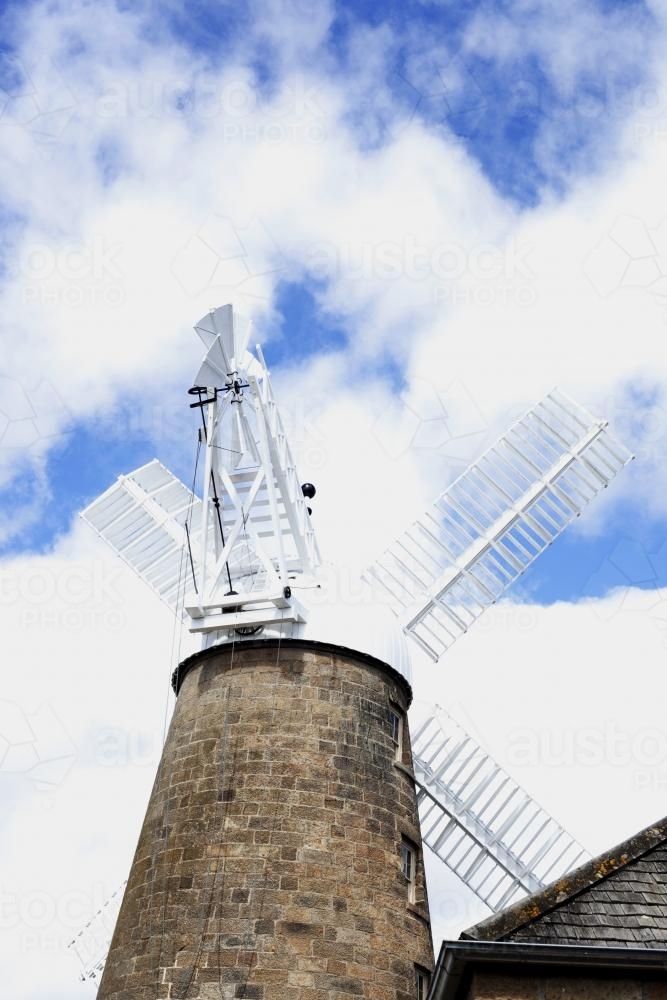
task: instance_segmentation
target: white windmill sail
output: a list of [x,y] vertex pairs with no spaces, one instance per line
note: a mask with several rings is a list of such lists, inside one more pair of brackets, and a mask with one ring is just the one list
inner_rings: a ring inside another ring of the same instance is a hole
[[202,500],[156,460],[121,478],[82,512],[82,516],[175,612],[189,614],[191,631],[205,633],[241,628],[253,629],[274,622],[303,622],[305,611],[291,594],[289,583],[298,574],[313,574],[320,562],[317,543],[262,352],[252,355],[247,349],[251,324],[235,315],[230,305],[208,313],[194,328],[208,349],[190,393],[197,399],[192,406],[201,410],[203,425],[199,438],[204,450]]
[[67,946],[77,957],[81,965],[81,980],[96,983],[101,977],[118,916],[127,880],[125,880],[94,915],[76,936]]
[[462,726],[440,708],[436,715],[430,716],[412,737],[412,751],[422,838],[427,845],[494,913],[522,896],[540,889],[556,878],[587,860],[590,855],[491,758]]
[[407,531],[398,537],[364,576],[394,611],[405,631],[436,661],[488,607],[492,605],[602,489],[633,456],[609,433],[606,421],[598,420],[558,390],[552,392],[504,434],[480,459],[472,464]]
[[[114,484],[81,512],[81,516],[148,585],[175,613],[182,602],[185,547],[187,539],[185,525],[199,510],[201,502],[191,491],[156,459],[128,474],[120,476]],[[199,519],[195,517],[194,524],[198,525]],[[186,566],[187,573],[192,569]]]
[[[248,347],[251,328],[251,321],[235,312],[231,304],[226,304],[206,314],[194,327],[195,331],[208,350],[219,339],[226,359],[223,366],[224,370],[223,374],[236,370],[243,361]],[[195,384],[206,384],[198,382]]]
[[[156,460],[121,478],[81,515],[176,613],[188,615],[190,631],[203,633],[204,642],[246,637],[264,626],[302,625],[309,613],[292,595],[290,583],[301,576],[309,587],[320,563],[317,543],[261,350],[249,352],[250,324],[225,305],[204,316],[194,328],[207,350],[191,391],[203,418],[199,441],[204,453],[200,499]],[[554,391],[518,422],[442,494],[414,525],[399,537],[364,575],[384,603],[389,603],[405,633],[437,660],[488,606],[494,603],[633,456],[609,433],[606,422],[597,420],[559,391]],[[584,860],[585,852],[459,725],[441,711],[422,726],[413,737],[413,761],[423,840],[493,911],[546,883]],[[105,959],[94,942],[84,966],[100,971]],[[96,939],[94,927],[78,945]]]
[[202,523],[197,560],[198,588],[186,601],[192,631],[214,632],[232,624],[250,628],[278,621],[301,621],[305,612],[291,594],[289,582],[296,574],[313,574],[321,561],[316,540],[261,348],[255,357],[247,351],[249,327],[236,318],[230,306],[224,306],[203,318],[195,328],[208,345],[208,352],[198,372],[193,391],[198,394],[204,425],[205,458],[203,484]]

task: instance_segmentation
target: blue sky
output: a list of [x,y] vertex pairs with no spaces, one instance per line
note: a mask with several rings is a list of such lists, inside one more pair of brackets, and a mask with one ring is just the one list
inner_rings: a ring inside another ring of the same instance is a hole
[[[333,0],[246,0],[242,3],[135,0],[38,0],[3,4],[0,14],[0,617],[8,673],[0,706],[0,779],[8,778],[0,836],[9,892],[19,904],[37,890],[58,901],[109,894],[126,875],[153,770],[129,752],[110,768],[95,760],[95,740],[105,732],[159,748],[169,707],[168,678],[181,649],[167,611],[93,536],[77,512],[118,477],[156,456],[188,484],[193,473],[197,420],[187,393],[204,352],[191,327],[209,310],[227,302],[254,319],[302,478],[317,484],[314,516],[322,549],[342,566],[367,565],[475,456],[556,385],[608,421],[637,458],[523,577],[506,601],[427,672],[415,656],[415,704],[459,706],[499,762],[526,719],[546,739],[569,726],[606,733],[612,723],[629,738],[664,727],[664,699],[644,697],[664,684],[664,589],[667,584],[667,198],[667,13],[661,0],[482,0],[337,3]],[[516,776],[582,841],[599,850],[637,830],[663,808],[667,758],[648,775],[641,762],[561,769],[537,766]],[[64,946],[80,925],[51,923],[41,938],[27,920],[7,928],[7,956],[0,956],[5,991],[17,1000],[71,1000],[77,970]],[[31,721],[45,704],[70,737],[69,776],[46,797],[25,773],[2,774],[3,746],[13,721]],[[436,878],[429,888],[437,940],[449,898]],[[453,932],[474,921],[468,909]]]
[[[643,0],[611,0],[590,6],[606,31],[605,65],[582,66],[578,74],[576,94],[561,92],[540,53],[527,44],[503,60],[485,46],[465,54],[466,79],[459,88],[443,87],[439,73],[448,57],[460,50],[467,29],[488,17],[495,24],[509,23],[515,15],[512,0],[477,2],[470,0],[456,5],[418,1],[405,3],[337,3],[325,42],[317,53],[334,77],[355,74],[359,33],[368,30],[378,34],[388,27],[395,36],[387,59],[364,93],[350,93],[349,119],[357,126],[359,142],[375,145],[386,143],[400,124],[414,117],[435,131],[458,137],[503,195],[521,205],[536,205],[542,195],[566,190],[568,178],[604,167],[604,151],[597,145],[601,134],[614,128],[616,112],[643,79],[643,67],[633,59],[632,44],[649,38],[657,23]],[[252,7],[230,10],[230,6],[188,5],[187,16],[176,3],[161,8],[159,38],[166,29],[215,66],[233,44],[253,29]],[[252,53],[252,64],[267,91],[276,83],[280,47],[261,34]],[[570,15],[570,4],[548,12],[540,3],[523,6],[521,27],[541,30],[545,18],[553,21],[554,32]],[[535,150],[544,119],[560,123],[554,164],[545,164]],[[316,5],[307,1],[293,7],[305,19]],[[378,93],[386,87],[389,99],[386,111],[377,102]]]
[[[293,63],[308,94],[334,87],[339,100],[335,125],[361,162],[378,163],[418,133],[427,162],[437,148],[443,154],[432,169],[432,199],[447,216],[448,202],[439,200],[438,185],[463,163],[499,216],[488,233],[509,235],[547,206],[556,214],[580,186],[604,181],[615,158],[623,160],[620,137],[629,108],[639,106],[655,85],[642,54],[660,25],[645,3],[590,3],[553,12],[539,2],[521,9],[520,36],[513,2],[446,5],[433,3],[339,4],[329,9],[318,31],[299,40],[287,36],[324,7],[304,2],[277,4],[285,19],[284,33],[256,6],[166,5],[158,9],[142,4],[110,6],[115,26],[131,23],[137,46],[124,52],[110,44],[104,56],[138,83],[134,111],[160,137],[174,120],[199,133],[209,125],[191,114],[200,79],[243,65],[244,80],[251,79],[253,106],[273,100]],[[77,510],[121,474],[157,455],[186,481],[189,477],[193,414],[187,410],[187,363],[173,364],[166,379],[144,392],[148,370],[127,365],[96,403],[92,385],[88,407],[60,392],[68,417],[38,454],[5,449],[15,473],[7,476],[0,497],[8,524],[23,504],[36,510],[0,539],[2,553],[46,552],[67,533]],[[256,320],[272,368],[349,365],[346,380],[358,395],[371,383],[390,398],[403,392],[426,309],[421,304],[414,323],[373,293],[364,301],[368,243],[334,246],[336,266],[322,276],[289,243],[289,218],[267,234],[279,249]],[[643,437],[632,429],[663,404],[663,386],[650,378],[651,359],[647,356],[641,380],[617,379],[615,392],[626,402],[621,430],[629,431],[628,445],[640,447],[639,461],[623,475],[633,482],[595,530],[569,533],[531,569],[515,596],[544,603],[601,595],[628,581],[644,589],[664,585],[667,575],[659,550],[666,512],[642,494],[652,465],[663,452],[662,436],[645,459]],[[76,170],[63,163],[69,137],[88,178],[81,202],[71,209],[74,225],[94,209],[96,198],[110,211],[127,186],[150,184],[150,174],[131,151],[123,121],[103,122],[87,146],[78,146],[76,130],[85,123],[86,102],[75,93],[76,113],[40,176],[76,193]],[[59,240],[59,220],[34,197],[12,197],[9,187],[3,220],[3,280],[7,289],[24,275],[17,259],[24,240]],[[5,26],[0,82],[10,102],[39,90],[24,54],[40,6],[7,4],[3,13]],[[88,23],[64,15],[50,40],[52,66],[65,73],[68,59],[81,70],[95,54]],[[175,84],[163,91],[141,74],[143,58],[162,58],[176,61]],[[612,556],[628,539],[653,570],[639,570],[626,550],[624,567]],[[436,317],[443,362],[449,378],[448,336],[451,316]],[[492,427],[498,420],[497,406],[476,394],[477,403]],[[372,346],[364,346],[364,326],[385,327]],[[228,145],[217,164],[224,177],[236,153]],[[526,407],[538,397],[529,381],[517,393]],[[368,413],[372,419],[387,401],[368,393]],[[551,332],[535,333],[545,341],[544,368],[548,373]],[[7,366],[7,376],[25,384],[21,364]],[[589,58],[577,57],[576,44],[590,37]],[[114,69],[101,95],[115,91]],[[601,378],[592,395],[614,384]],[[22,316],[9,320],[21,337]],[[456,209],[464,219],[470,210],[463,200]],[[475,235],[485,238],[483,217]],[[122,349],[131,357],[132,339]],[[392,214],[391,198],[382,211]],[[194,63],[191,77],[182,67]],[[451,369],[457,374],[453,347]]]
[[[605,41],[596,57],[575,67],[567,83],[557,77],[542,33],[550,18],[539,3],[526,10],[522,29],[536,43],[493,48],[481,29],[512,33],[513,4],[468,3],[453,6],[432,3],[340,4],[331,13],[328,29],[312,44],[293,50],[304,72],[323,65],[323,77],[340,87],[343,99],[341,120],[362,155],[376,156],[394,144],[406,128],[416,127],[479,169],[498,198],[519,220],[524,213],[566,198],[572,185],[606,170],[610,136],[619,127],[619,111],[642,80],[645,68],[633,58],[634,50],[656,30],[654,16],[643,3],[586,5],[585,15],[601,28]],[[2,540],[2,552],[45,551],[67,530],[75,512],[119,474],[157,455],[188,480],[188,456],[179,435],[178,446],[133,415],[141,411],[141,389],[118,385],[111,417],[103,410],[72,418],[46,454],[40,511],[27,528]],[[204,72],[219,72],[229,54],[241,52],[256,80],[259,93],[271,95],[285,70],[285,39],[256,21],[251,7],[170,4],[156,17],[140,4],[118,9],[138,17],[144,46],[156,53],[164,46],[176,44],[181,55],[199,60]],[[628,499],[611,510],[602,532],[592,536],[577,534],[559,542],[527,575],[521,593],[537,601],[571,600],[583,593],[599,597],[617,583],[619,569],[609,558],[632,524],[632,538],[649,559],[658,549],[664,519],[642,510],[642,497],[636,497],[636,509]],[[292,268],[273,281],[271,313],[258,323],[272,366],[345,354],[363,322],[363,312],[353,320],[329,301],[329,281]],[[22,5],[7,5],[1,84],[10,95],[26,89],[21,51],[26,35]],[[389,393],[401,391],[409,339],[403,336],[401,349],[387,343],[355,369],[351,380],[378,379]],[[122,150],[122,132],[100,137],[94,147],[94,164],[104,189],[112,192],[133,170]],[[9,480],[1,496],[7,508],[30,497],[36,473],[26,464],[22,478]],[[58,56],[85,57],[86,35],[72,28],[58,41]],[[635,584],[647,588],[666,583],[664,560],[656,559],[654,576],[635,574]],[[5,230],[14,248],[25,216],[7,212]],[[376,45],[378,56],[361,75],[358,63],[364,44]],[[308,2],[285,7],[297,23],[311,13]],[[183,394],[183,421],[192,420]],[[175,406],[178,378],[169,383]],[[555,30],[567,15],[555,12]],[[190,375],[183,369],[182,389]]]

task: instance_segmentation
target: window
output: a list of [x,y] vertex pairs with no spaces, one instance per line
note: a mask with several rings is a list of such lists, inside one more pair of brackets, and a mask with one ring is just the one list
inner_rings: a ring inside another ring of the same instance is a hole
[[408,844],[404,842],[402,845],[402,871],[406,879],[411,882],[413,880],[414,864],[414,853],[412,847]]
[[411,842],[404,838],[401,847],[401,870],[408,886],[408,898],[409,902],[414,903],[415,899],[417,860],[417,848]]
[[418,966],[415,966],[415,992],[416,1000],[426,1000],[430,982],[430,975],[428,971]]
[[403,732],[403,715],[390,708],[389,713],[390,736],[395,750],[395,759],[400,761],[402,758]]

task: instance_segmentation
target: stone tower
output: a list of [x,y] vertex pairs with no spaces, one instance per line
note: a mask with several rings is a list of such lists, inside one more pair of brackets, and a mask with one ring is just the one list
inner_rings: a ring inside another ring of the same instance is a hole
[[434,964],[406,715],[412,692],[405,676],[383,659],[322,640],[265,638],[214,646],[186,659],[175,673],[176,704],[98,995],[98,1000],[215,1000],[247,996],[261,1000],[411,1000],[419,995]]
[[[155,459],[121,477],[81,514],[203,643],[175,672],[176,706],[99,992],[100,1000],[210,1000],[214,998],[423,1000],[433,958],[406,710],[411,696],[406,634],[437,661],[632,457],[599,421],[558,391],[550,393],[477,460],[358,579],[350,568],[322,562],[311,517],[315,486],[298,477],[261,346],[249,350],[250,325],[227,304],[205,314],[194,327],[207,352],[189,389],[190,409],[201,411],[191,489]],[[548,873],[578,846],[556,826],[559,851],[554,861],[540,848],[530,864],[515,855],[515,846],[539,815],[542,831],[552,821],[536,804],[504,817],[507,797],[488,807],[510,779],[467,735],[452,756],[439,729],[428,740],[424,792],[451,790],[452,807],[433,796],[440,825],[428,824],[434,850],[489,906],[535,879],[532,864],[544,859]],[[365,525],[360,518],[349,539],[356,557]],[[295,365],[286,396],[294,401],[299,381]],[[449,860],[467,838],[458,862]],[[456,827],[456,844],[444,844]]]
[[249,351],[250,325],[227,304],[204,315],[194,327],[207,352],[188,391],[191,409],[201,411],[191,490],[156,459],[125,475],[86,508],[82,515],[202,641],[202,650],[185,660],[175,672],[176,705],[99,989],[98,1000],[218,1000],[240,997],[268,1000],[421,999],[432,963],[432,948],[406,712],[411,698],[409,657],[403,631],[384,600],[346,570],[325,567],[319,552],[309,505],[317,490],[298,476],[261,347]]

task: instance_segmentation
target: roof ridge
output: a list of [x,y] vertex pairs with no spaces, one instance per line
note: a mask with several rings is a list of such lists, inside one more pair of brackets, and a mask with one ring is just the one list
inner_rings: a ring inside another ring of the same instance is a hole
[[654,849],[661,843],[667,841],[667,816],[625,840],[513,905],[461,932],[459,940],[498,940],[558,908]]

